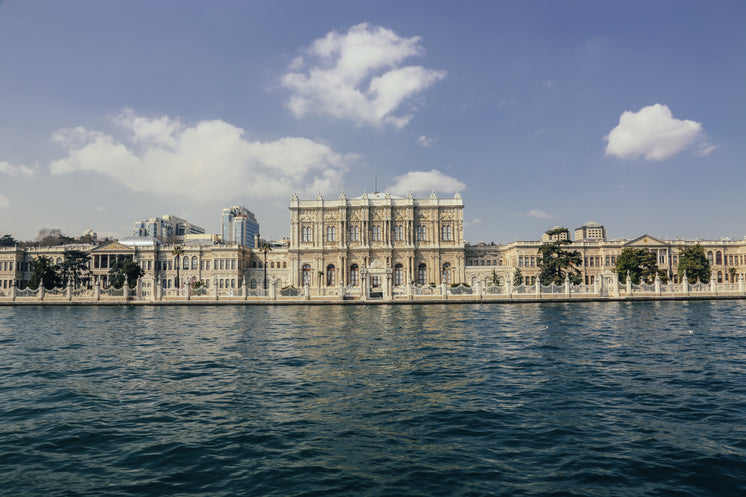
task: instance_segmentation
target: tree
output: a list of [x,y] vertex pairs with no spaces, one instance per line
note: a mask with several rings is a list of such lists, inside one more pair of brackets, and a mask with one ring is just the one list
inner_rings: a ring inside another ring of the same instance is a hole
[[491,283],[495,286],[500,286],[500,279],[498,275],[495,270],[493,270],[491,276]]
[[516,268],[514,273],[513,280],[513,286],[515,287],[519,286],[524,283],[523,282],[523,276],[519,268]]
[[67,285],[68,281],[72,280],[75,287],[79,287],[83,283],[88,283],[90,278],[87,274],[89,267],[90,256],[87,252],[80,250],[66,250],[64,254],[64,260],[60,266],[60,274],[63,285]]
[[711,275],[710,263],[705,254],[704,249],[701,245],[697,244],[690,247],[682,248],[679,253],[679,261],[677,275],[681,282],[682,279],[685,272],[690,282],[699,281],[703,283],[709,283]]
[[259,249],[264,255],[264,289],[267,290],[267,256],[268,252],[272,250],[270,243],[264,242],[260,245]]
[[16,245],[17,245],[17,240],[16,240],[9,234],[7,234],[0,237],[0,247],[12,247]]
[[664,281],[668,280],[667,274],[662,270],[658,270],[657,262],[655,254],[644,248],[624,248],[617,258],[615,268],[621,283],[625,285],[628,271],[633,284],[640,284],[641,281],[648,284],[653,283],[656,273]]
[[179,281],[180,259],[184,253],[184,247],[177,245],[172,249],[172,254],[175,258],[176,269],[175,288],[179,289]]
[[74,242],[73,238],[63,234],[60,229],[55,229],[43,228],[38,232],[37,241],[39,246],[55,246],[69,244]]
[[124,258],[118,258],[109,271],[111,285],[118,289],[124,286],[126,281],[131,289],[137,285],[137,280],[144,275],[144,272],[139,265],[128,257]]
[[60,286],[62,282],[58,274],[59,268],[54,262],[52,258],[44,256],[39,256],[33,260],[33,271],[28,283],[28,286],[33,289],[38,288],[40,283],[43,284],[45,289],[51,289],[57,286]]
[[576,250],[571,251],[563,248],[571,243],[567,238],[569,238],[569,230],[566,228],[556,228],[547,233],[551,235],[558,235],[562,233],[568,234],[568,237],[561,238],[551,242],[544,243],[539,250],[540,256],[538,260],[538,264],[541,269],[539,277],[542,285],[548,285],[552,284],[559,285],[563,285],[567,274],[571,283],[578,284],[581,282],[580,271],[574,266],[582,264],[582,258],[580,253]]

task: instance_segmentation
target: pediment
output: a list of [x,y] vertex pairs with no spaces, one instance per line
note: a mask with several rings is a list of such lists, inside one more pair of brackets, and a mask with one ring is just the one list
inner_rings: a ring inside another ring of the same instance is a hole
[[135,251],[133,247],[122,244],[116,241],[109,241],[100,246],[95,248],[90,251],[99,253],[102,252],[115,252],[119,253],[124,252],[129,252],[131,253]]
[[637,246],[642,247],[667,245],[667,243],[649,235],[645,234],[638,237],[624,244],[624,246]]

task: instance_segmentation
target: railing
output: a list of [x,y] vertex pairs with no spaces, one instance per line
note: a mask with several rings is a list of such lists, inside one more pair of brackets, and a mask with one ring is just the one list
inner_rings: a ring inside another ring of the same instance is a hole
[[[447,299],[452,296],[460,298],[456,300],[509,300],[513,298],[520,300],[542,299],[585,298],[597,299],[616,298],[622,299],[631,298],[681,297],[746,296],[746,282],[714,282],[689,284],[660,282],[635,284],[628,283],[609,286],[607,281],[602,286],[598,280],[595,285],[569,285],[569,294],[564,284],[536,285],[500,285],[488,284],[482,287],[480,283],[473,287],[463,284],[453,287],[421,285],[400,285],[392,288],[392,295],[383,300],[415,300],[421,296],[428,300]],[[186,289],[165,289],[154,287],[140,288],[139,296],[137,288],[126,288],[127,302],[182,301],[198,297],[203,301],[208,300],[235,302],[253,299],[267,301],[269,296],[285,300],[362,300],[364,296],[363,289],[358,286],[311,288],[307,297],[303,288],[288,287],[264,289],[260,287],[251,289],[244,285],[239,288],[219,289],[202,287],[191,290],[188,295]],[[50,289],[13,288],[0,290],[0,302],[18,301],[48,301],[58,303],[66,301],[91,302],[101,300],[110,302],[124,299],[125,288],[102,287],[90,289],[86,288],[57,287]],[[370,289],[370,299],[379,300],[383,294],[380,289]]]

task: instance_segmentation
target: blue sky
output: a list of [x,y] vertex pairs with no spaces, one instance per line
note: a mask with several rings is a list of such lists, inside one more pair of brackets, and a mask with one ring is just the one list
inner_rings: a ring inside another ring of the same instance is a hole
[[573,229],[589,221],[603,223],[611,239],[648,233],[663,238],[743,238],[746,234],[744,200],[746,143],[741,115],[746,115],[746,2],[700,2],[492,1],[476,2],[400,1],[393,2],[311,1],[223,2],[162,1],[0,1],[0,233],[33,240],[40,228],[58,228],[76,237],[88,228],[107,235],[128,236],[135,220],[171,213],[216,232],[222,207],[243,204],[256,213],[265,237],[287,236],[289,195],[357,196],[377,186],[392,193],[451,196],[458,190],[465,200],[465,237],[470,242],[534,240],[555,224]]

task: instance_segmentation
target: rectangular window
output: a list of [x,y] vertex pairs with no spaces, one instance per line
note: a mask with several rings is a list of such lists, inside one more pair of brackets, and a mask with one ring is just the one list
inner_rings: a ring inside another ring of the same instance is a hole
[[380,225],[376,225],[372,227],[371,234],[371,241],[381,241],[381,229]]
[[417,226],[417,241],[426,241],[426,227],[424,226]]
[[335,242],[336,240],[336,232],[335,227],[329,226],[326,231],[327,238],[327,242]]
[[351,241],[355,241],[355,242],[359,241],[359,227],[357,226],[351,226],[349,229],[349,240]]
[[441,237],[442,241],[452,241],[452,232],[451,225],[443,225],[441,229]]
[[518,266],[521,267],[523,266],[523,256],[519,256],[518,261]]

